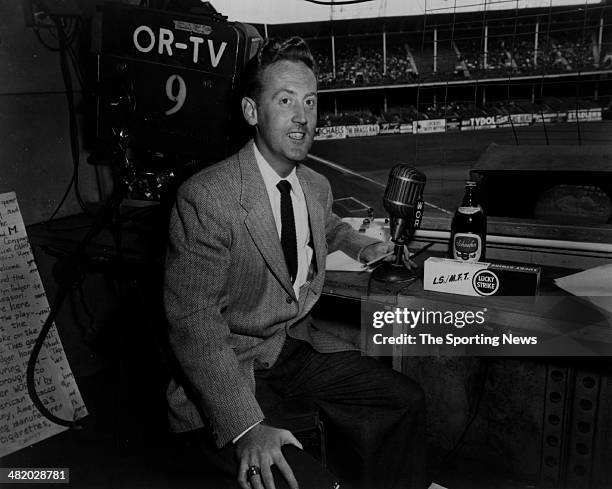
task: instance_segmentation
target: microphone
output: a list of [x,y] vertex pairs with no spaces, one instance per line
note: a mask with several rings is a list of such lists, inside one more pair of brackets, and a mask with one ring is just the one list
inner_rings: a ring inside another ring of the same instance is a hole
[[391,283],[401,283],[414,281],[417,277],[415,273],[405,267],[403,263],[403,246],[409,242],[415,230],[419,228],[422,219],[424,203],[422,196],[426,181],[426,176],[421,172],[405,164],[400,164],[393,167],[390,172],[383,199],[383,206],[390,216],[390,223],[391,239],[395,245],[395,261],[391,263],[387,262],[382,264],[372,272],[372,278],[377,281]]

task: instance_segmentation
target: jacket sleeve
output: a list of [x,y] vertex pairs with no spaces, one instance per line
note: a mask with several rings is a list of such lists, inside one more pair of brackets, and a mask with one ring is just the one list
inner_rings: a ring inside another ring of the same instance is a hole
[[328,245],[328,253],[331,253],[339,249],[356,260],[361,250],[370,245],[380,242],[380,240],[370,237],[360,233],[354,229],[347,223],[342,222],[341,218],[332,212],[333,198],[331,188],[326,178],[325,181],[325,189],[326,193],[325,200],[326,238]]
[[196,184],[190,182],[181,187],[170,218],[169,242],[166,263],[164,291],[164,302],[169,325],[169,341],[200,407],[208,415],[218,447],[223,446],[246,429],[264,418],[249,382],[242,374],[236,354],[227,341],[231,330],[222,312],[228,301],[227,282],[230,263],[231,229],[225,218],[218,199],[212,198],[206,190]]

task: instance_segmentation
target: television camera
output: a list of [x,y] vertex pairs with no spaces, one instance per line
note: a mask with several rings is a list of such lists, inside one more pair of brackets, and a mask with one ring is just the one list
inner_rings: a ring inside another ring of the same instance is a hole
[[111,165],[115,183],[124,186],[124,196],[133,200],[159,201],[183,180],[196,171],[229,155],[247,139],[247,127],[242,120],[237,93],[243,68],[249,59],[255,55],[263,40],[253,25],[231,22],[213,10],[204,10],[195,14],[145,8],[115,3],[105,3],[95,14],[92,26],[92,49],[97,56],[96,135],[104,150],[95,152],[90,162]]

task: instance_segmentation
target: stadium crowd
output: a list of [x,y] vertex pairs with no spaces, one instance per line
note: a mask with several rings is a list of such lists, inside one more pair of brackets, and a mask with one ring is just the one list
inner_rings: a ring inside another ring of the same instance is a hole
[[551,73],[598,69],[599,64],[596,60],[597,52],[597,40],[593,31],[589,36],[574,37],[571,33],[556,32],[555,37],[545,36],[541,40],[536,54],[533,39],[529,39],[524,36],[517,38],[495,37],[489,40],[486,63],[480,40],[471,39],[466,42],[458,42],[458,51],[465,60],[468,71],[480,74],[484,72],[503,74],[526,74],[546,72]]
[[488,37],[486,57],[484,51],[482,37],[466,35],[463,39],[458,35],[436,45],[437,53],[435,61],[433,43],[420,43],[417,36],[412,38],[393,36],[387,46],[386,67],[381,43],[373,44],[370,37],[364,45],[356,38],[337,48],[335,74],[330,47],[314,50],[319,69],[320,88],[338,88],[451,80],[456,79],[473,79],[504,76],[587,71],[612,68],[612,50],[604,48],[599,52],[596,31],[559,31],[541,34],[535,53],[533,34],[508,35],[492,35]]
[[416,80],[418,76],[418,70],[407,43],[402,45],[396,45],[387,50],[387,64],[385,73],[382,49],[374,47],[364,47],[354,44],[341,47],[336,51],[336,73],[334,77],[331,53],[315,50],[314,54],[318,64],[318,74],[320,87],[347,86],[363,86],[402,83]]

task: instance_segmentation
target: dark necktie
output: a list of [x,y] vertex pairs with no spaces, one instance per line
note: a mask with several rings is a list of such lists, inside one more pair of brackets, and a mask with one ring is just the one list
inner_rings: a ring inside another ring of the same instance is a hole
[[296,278],[298,265],[296,231],[292,201],[290,196],[291,184],[286,180],[282,180],[276,185],[281,195],[280,205],[281,211],[281,242],[287,266],[292,283],[294,283]]

